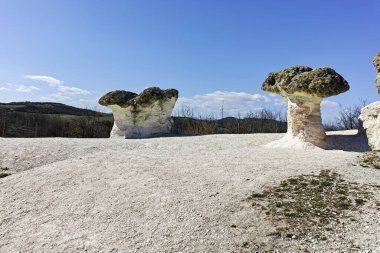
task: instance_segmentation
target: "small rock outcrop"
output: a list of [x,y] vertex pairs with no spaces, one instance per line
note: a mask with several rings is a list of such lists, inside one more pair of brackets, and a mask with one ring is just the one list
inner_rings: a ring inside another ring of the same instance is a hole
[[345,79],[331,68],[321,68],[315,69],[305,66],[295,66],[276,72],[270,73],[268,77],[262,85],[262,90],[281,95],[287,100],[288,106],[288,128],[286,136],[283,139],[275,141],[266,145],[267,147],[282,148],[305,148],[317,146],[323,146],[323,141],[326,135],[323,128],[320,107],[321,102],[323,98],[337,95],[349,90],[349,85]]
[[103,105],[112,110],[114,118],[114,125],[110,135],[110,137],[140,138],[152,137],[170,133],[172,123],[171,114],[176,102],[178,98],[178,91],[174,89],[161,90],[159,87],[152,87],[144,90],[142,93],[138,94],[132,92],[120,90],[109,92],[99,99],[99,104]]
[[[377,101],[362,108],[361,113],[359,119],[361,125],[361,129],[359,129],[359,133],[367,136],[369,146],[373,150],[380,150],[380,116],[379,118],[380,110],[380,101]],[[379,95],[380,93],[380,51],[379,51],[373,61],[374,66],[377,73],[377,77],[375,82]]]
[[379,95],[380,93],[380,51],[379,51],[373,61],[374,66],[377,72],[376,85]]
[[380,110],[380,101],[378,101],[368,105],[361,109],[361,113],[359,117],[359,121],[361,122],[361,129],[359,129],[359,133],[364,134],[366,135],[368,140],[368,144],[372,150],[380,150],[380,116],[379,118]]

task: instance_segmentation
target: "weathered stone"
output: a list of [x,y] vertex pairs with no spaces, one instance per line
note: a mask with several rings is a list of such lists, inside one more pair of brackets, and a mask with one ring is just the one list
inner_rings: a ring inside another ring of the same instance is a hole
[[162,90],[157,87],[151,87],[138,94],[126,91],[113,91],[108,93],[99,99],[100,104],[109,108],[112,110],[114,118],[114,125],[110,135],[112,137],[141,138],[157,136],[170,133],[172,123],[171,114],[178,97],[178,91],[174,89]]
[[379,95],[380,93],[380,51],[379,51],[373,61],[374,66],[377,72],[376,85]]
[[380,101],[377,101],[362,108],[359,118],[362,128],[360,132],[366,135],[368,140],[368,143],[372,150],[380,150],[380,116],[379,118],[380,110]]
[[287,147],[304,148],[308,147],[312,144],[318,146],[323,146],[323,141],[325,137],[325,132],[323,128],[320,108],[320,104],[323,98],[336,95],[348,90],[349,86],[346,80],[332,69],[328,68],[313,69],[306,66],[296,66],[277,72],[270,73],[268,77],[264,82],[262,86],[262,90],[278,94],[286,98],[288,105],[288,130],[286,136],[282,139],[266,145],[269,147]]

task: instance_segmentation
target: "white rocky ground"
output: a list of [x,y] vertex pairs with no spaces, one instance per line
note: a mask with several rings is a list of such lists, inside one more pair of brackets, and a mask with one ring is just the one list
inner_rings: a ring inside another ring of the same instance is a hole
[[[312,252],[366,252],[371,249],[380,252],[380,212],[369,207],[353,221],[343,225],[343,229],[325,241],[313,241],[280,239],[268,236],[274,225],[258,210],[245,206],[244,201],[253,191],[260,191],[266,186],[274,185],[293,175],[316,173],[323,169],[330,169],[343,175],[346,180],[363,184],[380,185],[380,170],[357,166],[358,151],[365,150],[365,144],[351,132],[328,133],[328,140],[336,150],[320,150],[267,149],[260,146],[282,137],[282,134],[220,135],[192,137],[173,137],[149,139],[72,139],[54,138],[32,139],[0,139],[0,167],[8,167],[13,175],[0,179],[0,252],[247,252],[255,252],[261,247],[263,252],[299,252],[302,245]],[[380,199],[380,188],[373,187],[374,198]]]

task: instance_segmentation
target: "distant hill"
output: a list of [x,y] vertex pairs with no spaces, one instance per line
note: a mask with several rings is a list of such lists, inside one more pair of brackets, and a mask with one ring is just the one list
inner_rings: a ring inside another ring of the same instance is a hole
[[11,103],[0,103],[0,137],[65,137],[88,138],[108,138],[113,125],[113,119],[112,114],[103,113],[92,110],[78,108],[59,103],[43,102],[15,102]]
[[67,105],[61,103],[43,102],[13,102],[9,103],[0,103],[0,111],[13,112],[33,113],[44,114],[52,114],[65,115],[86,116],[110,116],[110,114],[103,113],[92,110],[79,108]]

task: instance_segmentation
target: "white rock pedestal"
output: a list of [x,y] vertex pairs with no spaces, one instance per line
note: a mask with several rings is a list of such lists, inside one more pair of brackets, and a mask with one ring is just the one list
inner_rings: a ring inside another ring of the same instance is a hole
[[138,106],[132,106],[124,108],[117,105],[112,105],[106,106],[112,110],[114,118],[114,125],[110,134],[111,139],[120,137],[125,138],[144,138],[157,136],[170,133],[172,124],[171,114],[177,99],[174,97],[163,103],[160,103],[160,101],[156,101],[148,107]]
[[309,96],[297,96],[293,95],[288,97],[288,127],[286,135],[282,139],[274,141],[264,146],[270,148],[284,148],[307,149],[325,145],[323,141],[326,135],[323,127],[320,108],[321,98]]

